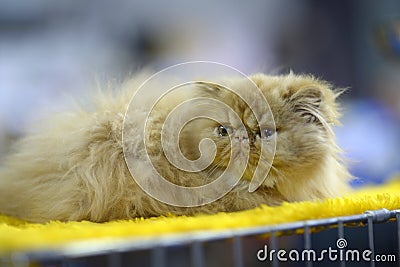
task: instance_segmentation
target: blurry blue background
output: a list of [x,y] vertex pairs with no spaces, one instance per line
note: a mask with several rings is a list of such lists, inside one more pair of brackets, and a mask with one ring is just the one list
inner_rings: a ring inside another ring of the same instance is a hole
[[398,0],[372,1],[325,1],[307,0],[231,1],[227,0],[207,1],[163,1],[93,0],[71,1],[32,0],[19,1],[0,0],[0,156],[10,149],[10,143],[23,134],[28,125],[43,112],[59,110],[67,105],[66,95],[82,95],[84,90],[91,87],[96,78],[122,78],[140,68],[150,65],[157,69],[173,64],[193,60],[210,60],[228,64],[248,74],[253,72],[284,73],[291,69],[298,73],[311,73],[333,83],[337,86],[350,88],[342,98],[344,105],[343,127],[337,129],[338,139],[350,161],[351,172],[359,178],[354,185],[382,181],[400,170],[400,4]]

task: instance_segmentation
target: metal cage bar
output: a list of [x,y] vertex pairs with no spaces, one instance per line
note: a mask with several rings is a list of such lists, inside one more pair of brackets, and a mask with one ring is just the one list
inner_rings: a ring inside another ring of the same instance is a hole
[[[311,231],[310,227],[307,222],[306,220],[304,223],[304,247],[307,251],[308,250],[312,249],[311,235]],[[312,267],[313,265],[314,264],[310,261],[309,261],[305,263],[307,267]]]
[[397,256],[398,254],[397,258],[399,262],[399,267],[400,265],[400,210],[395,211],[396,213],[397,229],[397,239],[398,243],[397,244],[398,247]]
[[244,267],[243,261],[242,246],[242,236],[235,236],[233,239],[233,247],[234,263],[234,267]]
[[[373,215],[369,214],[368,215],[368,236],[369,248],[372,252],[372,257],[374,257],[375,256],[374,241],[373,222]],[[375,267],[375,262],[371,261],[370,265],[371,267]]]
[[[270,239],[270,243],[271,249],[277,250],[278,248],[278,240],[276,231],[271,231]],[[279,267],[279,261],[278,261],[275,256],[274,259],[272,262],[272,267]]]
[[204,267],[204,253],[202,245],[202,243],[198,241],[195,241],[191,246],[191,266],[196,267]]
[[[337,227],[338,227],[337,231],[338,229],[338,239],[343,239],[345,238],[344,231],[344,225],[342,220],[340,219],[342,218],[338,218]],[[346,266],[346,262],[342,260],[340,260],[340,267],[344,267]]]

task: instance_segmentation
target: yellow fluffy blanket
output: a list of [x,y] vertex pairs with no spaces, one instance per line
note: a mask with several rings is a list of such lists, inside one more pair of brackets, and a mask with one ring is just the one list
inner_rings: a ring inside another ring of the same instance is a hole
[[44,224],[29,223],[18,219],[0,215],[0,254],[13,251],[52,248],[75,241],[98,240],[109,240],[125,238],[151,238],[169,234],[186,233],[193,231],[214,231],[270,225],[313,219],[317,219],[340,216],[360,214],[368,210],[374,210],[384,208],[391,210],[400,208],[400,176],[380,186],[367,187],[356,191],[350,195],[342,198],[327,199],[320,201],[309,202],[287,203],[277,207],[262,206],[258,208],[241,212],[223,213],[212,215],[200,215],[191,217],[181,216],[170,216],[145,219],[139,219],[123,221],[115,221],[106,223],[78,222],[65,222],[54,221]]

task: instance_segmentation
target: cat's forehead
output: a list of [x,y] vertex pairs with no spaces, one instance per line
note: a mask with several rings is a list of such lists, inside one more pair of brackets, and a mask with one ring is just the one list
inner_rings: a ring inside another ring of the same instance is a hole
[[268,101],[274,101],[283,99],[289,92],[291,87],[295,86],[294,82],[284,77],[268,76],[261,74],[249,76],[249,79],[233,80],[228,84],[231,90],[229,91],[225,90],[224,93],[227,94],[231,94],[233,93],[247,102],[251,105],[258,105],[261,96]]
[[[302,88],[313,88],[317,87],[324,90],[324,85],[312,77],[306,76],[297,76],[292,74],[277,76],[270,76],[262,74],[254,74],[247,79],[233,79],[224,84],[231,90],[219,90],[211,91],[211,94],[225,103],[235,111],[248,126],[253,127],[257,125],[274,125],[274,120],[278,123],[292,118],[292,113],[288,106],[294,95]],[[230,117],[226,115],[226,121],[231,121]]]
[[246,103],[235,96],[230,99],[230,103],[228,104],[232,109],[227,110],[221,114],[219,114],[225,122],[235,127],[239,127],[242,123],[250,128],[255,128],[259,126],[269,127],[274,125],[274,116],[268,103],[264,99],[261,101],[255,101],[252,99]]
[[[269,126],[274,124],[274,118],[270,106],[270,102],[274,102],[274,95],[279,98],[279,90],[274,90],[266,94],[259,88],[257,84],[252,81],[234,80],[229,85],[229,90],[226,89],[217,91],[218,98],[226,104],[239,116],[241,121],[247,126],[251,128],[255,128],[259,126]],[[225,121],[235,127],[238,123],[234,116],[228,112],[224,112],[224,114],[221,114]]]

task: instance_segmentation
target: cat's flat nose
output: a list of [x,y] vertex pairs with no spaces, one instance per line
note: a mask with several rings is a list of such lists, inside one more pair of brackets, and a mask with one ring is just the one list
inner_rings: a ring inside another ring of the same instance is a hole
[[248,132],[244,129],[239,129],[241,130],[237,130],[234,136],[234,140],[238,142],[248,142],[249,140],[247,133]]
[[241,136],[236,136],[235,138],[236,140],[241,142],[244,141],[248,141],[248,137],[246,136],[245,136],[239,135]]

